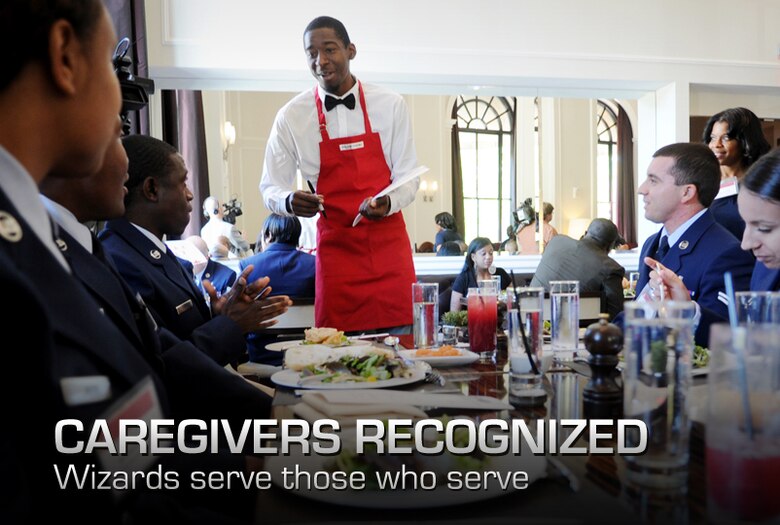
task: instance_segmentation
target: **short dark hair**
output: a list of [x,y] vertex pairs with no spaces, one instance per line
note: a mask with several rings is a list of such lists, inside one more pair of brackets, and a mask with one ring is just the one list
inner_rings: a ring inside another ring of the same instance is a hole
[[317,29],[326,28],[333,29],[337,36],[343,43],[346,48],[351,42],[345,26],[341,21],[329,16],[319,16],[311,21],[306,27],[304,31],[304,35],[309,32]]
[[619,235],[616,225],[608,219],[602,218],[595,218],[590,224],[586,232],[585,237],[589,238],[596,242],[597,245],[608,251],[614,246],[615,242]]
[[148,176],[160,181],[166,179],[174,168],[173,159],[178,152],[176,148],[167,143],[153,137],[142,135],[131,135],[122,138],[122,142],[127,154],[129,161],[128,171],[129,177],[125,185],[129,191],[125,198],[126,207],[132,205],[138,197],[137,190]]
[[544,202],[542,207],[543,211],[543,217],[545,217],[552,214],[554,210],[554,206],[550,203],[548,202]]
[[448,241],[441,244],[436,256],[461,256],[463,253],[461,247],[459,243],[455,241]]
[[48,63],[49,45],[49,30],[56,21],[65,20],[70,23],[79,39],[86,41],[92,37],[98,25],[103,8],[101,0],[3,0],[0,4],[0,49],[4,50],[0,55],[0,90],[6,89],[29,62],[38,61]]
[[768,152],[771,148],[763,133],[760,120],[750,109],[739,107],[737,108],[729,108],[714,115],[707,121],[702,137],[702,141],[709,145],[713,127],[717,122],[725,122],[728,126],[728,135],[739,142],[744,167],[749,167],[760,157]]
[[439,226],[445,229],[448,229],[453,231],[457,230],[456,222],[454,216],[447,212],[441,212],[435,216],[435,223]]
[[699,201],[706,209],[711,205],[720,188],[720,169],[717,159],[714,154],[706,145],[697,143],[676,143],[662,147],[653,154],[653,158],[662,157],[668,157],[674,159],[674,165],[671,171],[677,185],[693,184],[696,188]]
[[756,194],[765,199],[771,200],[780,203],[780,147],[763,156],[756,161],[747,172],[742,182],[742,187]]
[[297,246],[302,232],[302,227],[299,219],[294,216],[284,216],[273,213],[265,219],[263,226],[263,236],[269,242],[276,242],[286,244],[291,244]]

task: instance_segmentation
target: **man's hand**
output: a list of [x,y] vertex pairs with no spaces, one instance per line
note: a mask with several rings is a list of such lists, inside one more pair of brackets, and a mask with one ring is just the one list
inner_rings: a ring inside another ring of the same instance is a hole
[[[672,271],[665,267],[655,260],[649,257],[645,257],[644,263],[654,270],[650,271],[648,283],[652,296],[656,298],[666,297],[673,300],[682,301],[691,301],[690,293],[683,283],[682,279]],[[663,296],[660,289],[663,288]]]
[[386,216],[390,210],[390,199],[388,196],[384,196],[377,199],[366,198],[360,206],[359,211],[366,218],[373,220],[377,220]]
[[293,193],[290,203],[292,211],[296,216],[305,217],[312,217],[319,212],[319,205],[324,203],[324,196],[319,194],[315,194],[299,190]]
[[208,280],[203,281],[204,287],[210,295],[213,315],[224,315],[230,318],[238,324],[243,333],[248,333],[267,328],[277,323],[274,318],[286,312],[292,301],[286,296],[278,296],[266,298],[271,291],[268,277],[260,278],[248,285],[246,279],[253,270],[253,266],[249,265],[238,278],[229,292],[221,297],[218,297],[216,290]]

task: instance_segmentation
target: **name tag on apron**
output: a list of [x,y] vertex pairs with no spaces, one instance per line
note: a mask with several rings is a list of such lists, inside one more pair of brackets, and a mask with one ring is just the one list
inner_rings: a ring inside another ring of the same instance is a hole
[[341,152],[342,151],[348,151],[352,150],[361,149],[365,146],[363,141],[359,141],[357,142],[345,144],[341,144],[339,147]]

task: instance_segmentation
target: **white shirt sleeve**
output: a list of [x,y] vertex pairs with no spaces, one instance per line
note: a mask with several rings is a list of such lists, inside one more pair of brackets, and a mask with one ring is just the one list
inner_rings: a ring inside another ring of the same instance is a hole
[[286,204],[287,197],[295,190],[296,171],[298,164],[294,138],[281,110],[277,115],[271,131],[265,153],[263,172],[259,187],[264,203],[269,210],[279,215],[289,216],[293,215],[287,211]]

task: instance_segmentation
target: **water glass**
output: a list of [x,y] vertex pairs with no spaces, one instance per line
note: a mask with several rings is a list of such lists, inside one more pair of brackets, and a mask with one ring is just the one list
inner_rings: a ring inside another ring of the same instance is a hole
[[437,346],[438,328],[439,317],[438,312],[438,283],[412,283],[413,309],[413,326],[414,342],[415,348],[428,348]]
[[483,360],[494,358],[497,345],[497,296],[493,287],[481,289],[477,288],[469,288],[468,295],[468,320],[469,342],[471,351],[478,353]]
[[565,281],[550,281],[552,348],[553,354],[556,360],[561,361],[572,360],[576,354],[579,336],[579,281],[573,280]]
[[711,353],[708,378],[708,403],[706,425],[706,463],[708,498],[708,515],[712,522],[776,522],[780,516],[780,500],[777,496],[780,491],[780,404],[780,326],[765,324],[733,329],[723,323],[711,326],[710,345]]
[[780,292],[769,292],[748,291],[735,293],[737,318],[740,324],[750,324],[763,323],[780,324]]
[[629,289],[631,293],[631,294],[635,295],[636,293],[636,286],[638,282],[639,278],[639,272],[630,272],[629,275]]
[[[628,479],[639,486],[663,489],[686,486],[690,425],[688,405],[691,364],[694,341],[694,324],[695,305],[691,302],[658,301],[627,303],[625,307],[625,322],[624,417],[643,420],[647,427],[647,448],[644,454],[626,457]],[[627,433],[627,446],[638,446],[639,434],[637,428]]]

